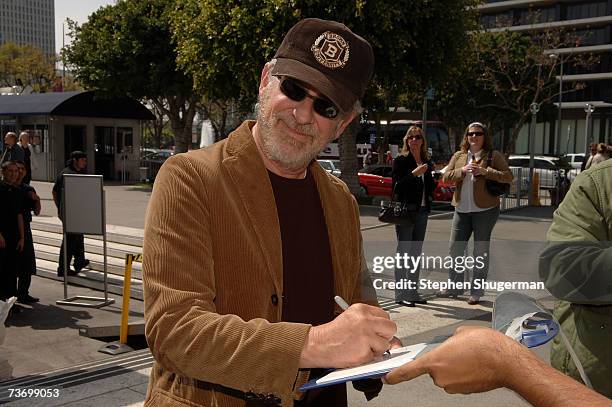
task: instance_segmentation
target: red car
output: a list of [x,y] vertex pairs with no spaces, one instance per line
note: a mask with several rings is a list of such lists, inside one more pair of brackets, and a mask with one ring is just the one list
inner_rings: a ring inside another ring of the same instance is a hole
[[436,188],[433,192],[433,197],[434,201],[446,201],[451,202],[453,196],[455,188],[454,184],[451,184],[443,182],[442,179],[438,179]]
[[444,182],[442,178],[444,173],[448,170],[448,166],[446,166],[440,170],[435,170],[433,176],[437,183],[437,185],[433,193],[433,197],[434,201],[445,201],[449,202],[453,200],[452,199],[455,189],[455,185],[451,183]]
[[[392,179],[391,177],[392,167],[385,165],[373,165],[361,170],[358,174],[360,187],[360,192],[362,196],[374,196],[391,197],[392,193]],[[437,185],[433,193],[433,201],[442,201],[451,202],[455,188],[453,184],[443,182],[440,173],[434,173]]]
[[371,165],[359,171],[358,175],[360,187],[360,194],[363,196],[376,196],[391,197],[392,193],[392,179],[391,177],[392,167],[387,165]]

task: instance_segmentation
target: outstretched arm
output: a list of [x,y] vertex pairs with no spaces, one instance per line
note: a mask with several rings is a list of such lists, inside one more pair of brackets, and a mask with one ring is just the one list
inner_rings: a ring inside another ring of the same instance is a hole
[[573,406],[612,407],[612,401],[556,370],[541,360],[526,348],[504,335],[489,328],[475,327],[459,327],[453,336],[437,348],[417,359],[391,371],[385,378],[387,383],[394,384],[415,378],[423,374],[429,374],[437,385],[449,393],[461,393],[465,394],[483,392],[502,387],[512,389],[536,407],[560,407]]

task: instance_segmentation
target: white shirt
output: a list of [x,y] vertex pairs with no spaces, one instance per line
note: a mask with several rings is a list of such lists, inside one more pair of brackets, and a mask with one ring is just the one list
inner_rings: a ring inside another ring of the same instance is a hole
[[[482,208],[476,205],[474,198],[474,183],[476,180],[473,173],[469,172],[464,176],[460,196],[459,205],[454,209],[460,213],[481,212],[493,208],[494,206],[486,208]],[[466,164],[470,164],[474,161],[480,161],[484,150],[480,150],[474,154],[470,151],[468,151],[468,156]]]

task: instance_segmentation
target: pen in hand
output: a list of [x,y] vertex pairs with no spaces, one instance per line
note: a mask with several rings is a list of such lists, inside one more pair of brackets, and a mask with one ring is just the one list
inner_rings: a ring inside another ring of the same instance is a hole
[[349,308],[349,304],[341,297],[337,295],[334,298],[334,300],[343,311],[347,310]]
[[[345,311],[349,308],[349,304],[341,297],[337,295],[334,298],[334,300],[343,311]],[[388,349],[382,354],[385,355],[390,355],[390,350]]]

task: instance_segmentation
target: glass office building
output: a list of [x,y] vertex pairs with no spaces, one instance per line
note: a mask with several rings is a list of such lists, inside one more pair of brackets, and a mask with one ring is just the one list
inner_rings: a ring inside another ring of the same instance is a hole
[[33,45],[42,49],[45,54],[50,55],[55,55],[55,31],[54,0],[0,0],[0,45],[10,41],[21,45]]
[[[588,141],[612,143],[612,0],[599,1],[585,0],[581,1],[521,0],[493,1],[486,2],[478,7],[481,23],[488,30],[528,31],[553,27],[562,28],[581,39],[577,47],[551,50],[551,53],[561,53],[594,54],[599,58],[599,63],[586,69],[565,66],[562,78],[564,90],[569,90],[573,83],[579,82],[585,85],[584,89],[563,94],[561,106],[562,112],[561,135],[557,137],[558,109],[548,109],[540,114],[536,128],[536,153],[543,154],[583,153],[587,135],[585,107],[587,103],[594,107]],[[524,126],[516,145],[516,153],[528,153],[528,127]],[[559,71],[557,81],[561,79]]]

